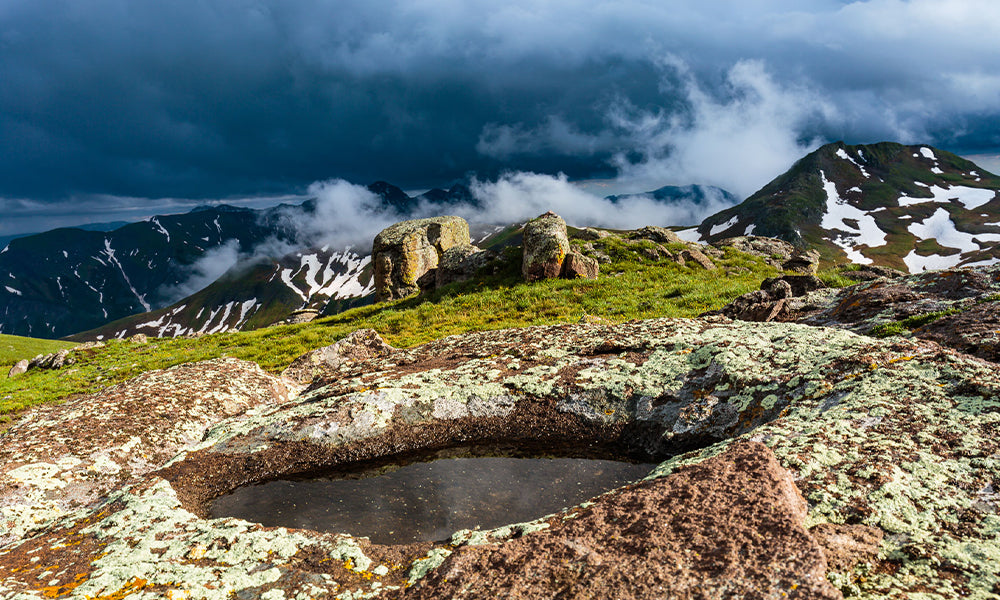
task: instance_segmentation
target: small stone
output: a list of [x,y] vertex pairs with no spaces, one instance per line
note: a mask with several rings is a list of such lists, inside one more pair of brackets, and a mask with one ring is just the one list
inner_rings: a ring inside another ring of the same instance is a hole
[[587,279],[596,279],[599,272],[599,263],[594,259],[583,255],[577,252],[569,252],[566,257],[563,264],[563,271],[562,276],[567,279],[576,279],[580,278]]
[[715,264],[699,250],[695,248],[689,248],[679,253],[685,262],[684,264],[689,261],[697,264],[707,270],[712,270],[716,269]]
[[26,358],[17,362],[10,370],[8,374],[8,378],[25,373],[28,370],[29,362]]
[[138,333],[129,338],[129,342],[136,344],[148,344],[148,338],[146,334]]

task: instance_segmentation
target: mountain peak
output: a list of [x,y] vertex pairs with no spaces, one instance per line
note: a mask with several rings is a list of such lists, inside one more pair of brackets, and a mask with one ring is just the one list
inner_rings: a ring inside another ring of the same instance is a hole
[[889,142],[855,146],[836,141],[815,150],[740,204],[707,218],[697,230],[703,239],[710,241],[740,235],[759,235],[782,239],[798,246],[817,248],[827,261],[882,265],[913,271],[1000,260],[1000,201],[1000,178],[957,155],[926,145],[905,145]]

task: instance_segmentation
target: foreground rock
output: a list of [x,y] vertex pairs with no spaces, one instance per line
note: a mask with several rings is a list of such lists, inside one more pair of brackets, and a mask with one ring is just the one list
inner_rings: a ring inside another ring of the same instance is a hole
[[[678,597],[727,597],[733,585],[768,585],[775,598],[836,597],[819,574],[844,595],[872,597],[993,597],[999,589],[997,542],[1000,471],[1000,375],[995,365],[922,340],[870,338],[844,330],[787,323],[749,323],[719,318],[537,327],[454,336],[382,357],[319,368],[311,388],[282,404],[281,380],[264,376],[253,408],[206,414],[206,405],[161,400],[205,395],[218,403],[216,389],[242,385],[243,375],[220,376],[207,383],[169,371],[147,375],[150,393],[120,392],[135,402],[109,402],[100,394],[33,412],[0,438],[3,507],[17,507],[7,526],[17,526],[0,549],[0,588],[2,596],[263,598],[455,595],[448,573],[477,590],[505,589],[513,597],[603,591],[599,579],[624,597],[664,597],[662,574],[674,558]],[[474,442],[598,447],[638,455],[680,453],[657,466],[650,480],[557,515],[488,531],[457,531],[446,541],[383,547],[349,535],[269,528],[236,519],[206,519],[206,502],[238,486],[336,464]],[[97,460],[109,447],[121,472],[120,481],[77,502],[60,474],[105,469]],[[698,499],[733,506],[725,521],[706,519]],[[779,577],[762,583],[760,558],[771,552]],[[666,494],[690,494],[692,500],[664,506]],[[492,583],[465,566],[490,565]],[[804,514],[781,469],[809,506]],[[69,428],[83,417],[96,420],[81,431]],[[149,418],[158,420],[134,424],[138,405]],[[768,446],[781,470],[769,462],[768,454],[750,441]],[[705,580],[701,588],[686,587],[685,578]],[[567,580],[578,571],[592,581]],[[179,441],[157,451],[162,439]]]
[[574,510],[569,518],[559,518],[545,531],[506,542],[461,547],[408,594],[416,598],[609,598],[624,599],[712,597],[707,591],[724,591],[725,597],[784,597],[838,599],[842,596],[826,579],[827,565],[825,551],[803,526],[807,507],[788,472],[781,468],[766,446],[753,442],[734,446],[721,455],[681,469],[668,477],[638,484],[595,499],[594,504]]
[[407,297],[434,287],[437,268],[443,253],[455,246],[470,245],[469,229],[465,220],[455,215],[400,222],[385,229],[376,236],[372,251],[375,273],[376,301],[379,302]]

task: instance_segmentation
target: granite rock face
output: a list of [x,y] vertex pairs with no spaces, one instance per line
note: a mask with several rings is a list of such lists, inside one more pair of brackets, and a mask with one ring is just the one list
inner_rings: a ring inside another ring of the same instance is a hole
[[565,220],[550,211],[525,224],[523,231],[523,245],[522,276],[528,281],[559,277],[562,273],[563,263],[570,250]]
[[457,216],[445,216],[407,221],[394,224],[381,232],[375,238],[372,251],[375,274],[376,302],[404,298],[418,293],[423,289],[433,288],[436,280],[436,270],[443,254],[449,249],[456,246],[471,245],[467,221]]
[[[920,339],[877,339],[834,328],[788,323],[753,323],[718,318],[551,326],[468,334],[335,366],[319,364],[311,387],[295,396],[295,385],[230,358],[148,374],[117,388],[32,411],[0,437],[0,503],[6,532],[0,547],[0,596],[6,597],[403,598],[449,590],[450,573],[475,589],[492,590],[502,581],[513,598],[547,590],[603,591],[599,582],[563,579],[577,572],[603,580],[623,597],[662,597],[664,561],[676,560],[678,597],[726,597],[734,582],[756,582],[765,555],[772,552],[781,575],[767,584],[775,597],[994,597],[1000,587],[997,565],[1000,494],[1000,372],[993,364]],[[362,538],[205,517],[207,502],[235,487],[323,467],[421,450],[496,440],[519,444],[599,446],[626,454],[665,457],[645,481],[551,516],[488,531],[458,530],[446,541],[382,547]],[[733,506],[725,521],[706,519],[698,498]],[[490,564],[496,581],[487,583],[464,565]],[[684,587],[698,573],[712,573],[700,588]],[[663,494],[689,494],[690,499],[672,506]]]
[[515,599],[554,598],[708,598],[720,593],[725,597],[791,597],[833,600],[843,598],[825,577],[827,570],[826,551],[803,526],[808,508],[789,472],[782,468],[764,444],[750,442],[733,445],[719,456],[681,468],[668,477],[638,483],[597,498],[592,504],[579,508],[544,531],[507,542],[460,546],[433,573],[418,583],[407,596],[421,599],[498,597]]

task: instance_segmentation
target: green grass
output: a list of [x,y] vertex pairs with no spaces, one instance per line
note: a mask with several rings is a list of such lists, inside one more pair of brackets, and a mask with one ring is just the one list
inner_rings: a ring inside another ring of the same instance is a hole
[[47,340],[0,334],[0,370],[4,370],[0,375],[5,376],[10,366],[23,359],[30,359],[40,354],[49,354],[65,348],[71,348],[77,344],[73,343],[53,340]]
[[905,335],[913,330],[933,322],[943,317],[963,312],[959,309],[953,308],[942,310],[908,317],[898,321],[877,325],[869,331],[869,335],[874,337],[883,338],[895,335]]
[[641,257],[645,242],[630,243],[612,239],[598,246],[615,258],[602,266],[597,280],[549,280],[528,284],[520,280],[520,248],[506,249],[500,271],[448,286],[424,296],[352,309],[343,313],[304,324],[275,326],[251,331],[218,334],[190,339],[154,339],[144,346],[115,340],[101,348],[80,352],[75,365],[57,370],[35,370],[11,379],[0,378],[0,421],[10,418],[11,414],[35,405],[94,391],[153,369],[224,356],[253,360],[272,373],[280,373],[297,355],[331,343],[360,328],[373,328],[395,347],[408,347],[449,335],[472,331],[579,321],[585,314],[614,322],[661,317],[693,317],[705,311],[719,308],[739,295],[759,288],[761,280],[779,273],[759,259],[728,248],[724,257],[715,261],[719,268],[709,272],[695,265],[681,266],[669,261],[654,261]]

